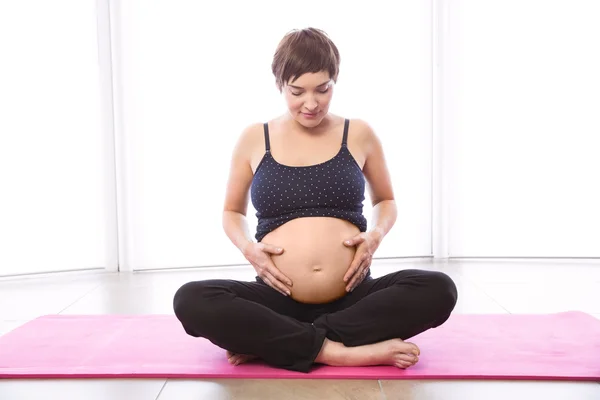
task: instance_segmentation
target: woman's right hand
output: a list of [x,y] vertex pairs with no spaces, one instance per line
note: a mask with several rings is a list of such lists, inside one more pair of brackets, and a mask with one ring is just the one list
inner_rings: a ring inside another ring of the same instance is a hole
[[279,255],[283,253],[283,249],[273,245],[261,243],[256,243],[252,242],[245,246],[243,253],[245,257],[252,265],[261,279],[268,285],[284,295],[289,296],[291,293],[290,288],[292,285],[292,281],[280,271],[274,264],[271,258],[271,254],[275,255]]

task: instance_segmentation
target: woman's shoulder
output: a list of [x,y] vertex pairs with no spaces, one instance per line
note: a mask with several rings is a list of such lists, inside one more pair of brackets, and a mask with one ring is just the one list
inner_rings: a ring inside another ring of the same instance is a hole
[[274,118],[263,121],[257,121],[247,124],[241,133],[240,138],[244,140],[253,142],[260,141],[264,140],[265,126],[266,125],[269,132],[280,129],[284,124],[284,117],[280,116]]
[[349,122],[348,137],[348,146],[351,152],[359,159],[365,160],[369,158],[371,154],[375,154],[377,149],[381,147],[381,142],[375,130],[371,124],[364,119],[358,118],[348,118]]
[[347,120],[348,122],[348,127],[349,135],[353,135],[362,137],[366,137],[374,135],[375,133],[373,129],[369,123],[364,119],[357,117],[344,116],[330,113],[329,116],[331,119],[332,128],[337,131],[341,126],[342,128]]
[[243,128],[240,136],[243,138],[249,138],[256,137],[263,134],[264,124],[263,122],[254,122],[247,125]]
[[249,124],[244,127],[239,135],[238,140],[238,144],[242,145],[247,148],[263,140],[264,136],[264,123],[260,122],[254,122]]
[[233,149],[234,157],[238,159],[242,159],[251,162],[260,147],[263,152],[264,144],[263,123],[259,122],[255,122],[247,125],[239,133]]
[[359,135],[366,136],[375,135],[375,132],[371,124],[364,119],[360,118],[346,118],[349,122],[349,130],[353,129],[355,133]]
[[349,123],[348,134],[348,140],[354,142],[358,146],[366,150],[379,140],[377,134],[371,124],[365,120],[360,118],[348,118]]

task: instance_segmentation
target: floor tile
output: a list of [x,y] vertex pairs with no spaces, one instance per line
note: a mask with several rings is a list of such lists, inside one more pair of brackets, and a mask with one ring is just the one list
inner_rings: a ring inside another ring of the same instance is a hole
[[[32,276],[15,279],[0,278],[0,334],[5,333],[38,316],[63,312],[67,314],[125,314],[172,313],[172,299],[176,290],[187,281],[206,279],[230,279],[253,280],[256,273],[250,266],[239,267],[192,269],[122,273],[80,273],[51,275],[40,277]],[[588,312],[600,319],[600,263],[540,261],[435,261],[427,259],[375,260],[371,269],[374,277],[402,269],[412,268],[443,271],[452,277],[460,291],[455,313],[541,313],[577,310]],[[171,380],[165,385],[165,380],[2,380],[0,384],[0,399],[132,399],[155,400],[160,392],[160,399],[280,399],[384,399],[377,381],[281,380]],[[600,399],[600,383],[492,381],[431,381],[383,381],[386,399],[461,399],[532,398],[581,400]]]
[[576,284],[568,284],[568,282],[511,283],[489,284],[481,284],[481,289],[511,313],[551,313],[569,311],[581,311],[589,313],[600,313],[600,283],[583,281]]
[[373,278],[375,278],[404,269],[418,269],[438,271],[444,272],[451,277],[457,286],[458,294],[458,301],[454,311],[456,313],[464,313],[468,314],[479,313],[507,313],[508,311],[502,307],[493,299],[469,280],[464,278],[456,267],[445,262],[434,262],[430,259],[419,259],[409,260],[374,260],[371,269]]
[[268,400],[272,399],[299,400],[373,400],[384,399],[378,381],[374,380],[306,380],[302,379],[286,380],[270,379],[272,380],[211,380],[205,381],[169,380],[158,400],[199,400],[203,399],[218,400],[235,400],[239,399],[250,400]]
[[211,279],[228,279],[253,280],[256,274],[252,267],[242,268],[209,268],[193,270],[171,271],[157,271],[137,273],[124,273],[116,275],[107,280],[101,285],[65,309],[61,314],[173,314],[172,304],[175,293],[182,285],[189,281]]
[[462,275],[474,281],[484,283],[529,283],[552,282],[572,282],[591,281],[600,283],[600,260],[450,260],[449,264]]
[[70,400],[155,400],[158,396],[165,383],[165,380],[99,380],[80,380],[0,380],[0,400],[47,400],[51,399]]
[[121,287],[116,286],[110,287],[102,287],[98,288],[77,301],[61,312],[64,315],[80,315],[85,314],[92,315],[105,314],[128,315],[153,314],[173,314],[173,310],[172,306],[173,296],[177,288],[169,285],[159,286],[145,285],[147,286]]
[[509,312],[504,308],[495,300],[483,291],[470,282],[463,278],[455,278],[454,281],[457,286],[458,300],[453,312],[461,314],[504,314]]
[[0,321],[0,336],[7,333],[24,324],[28,321],[24,320],[20,321],[2,321],[4,320]]
[[[249,268],[218,269],[201,269],[192,271],[174,272],[151,272],[117,275],[105,281],[102,285],[78,300],[63,311],[62,314],[172,314],[172,300],[175,293],[180,286],[191,280],[222,279],[254,280],[255,275],[254,270]],[[507,313],[507,311],[483,291],[467,280],[456,274],[450,274],[457,285],[459,297],[454,313]],[[382,264],[374,267],[373,277],[377,277],[401,269],[407,265],[396,266]]]
[[401,381],[381,381],[382,387],[387,400],[501,400],[512,399],[519,400],[524,399],[565,400],[595,400],[600,399],[600,385],[593,382],[558,382],[540,381],[536,382],[530,381],[426,381],[422,380],[410,381]]
[[108,274],[83,274],[79,275],[69,275],[53,276],[36,279],[30,278],[22,279],[0,280],[0,317],[4,320],[29,320],[45,314],[54,314],[58,313],[95,288],[99,287]]
[[418,259],[374,259],[371,265],[372,276],[377,277],[388,273],[406,269],[417,269],[441,271],[454,278],[460,275],[460,270],[459,266],[453,265],[443,260],[435,261],[430,258],[422,258]]
[[178,287],[189,281],[212,279],[233,279],[251,281],[255,279],[256,272],[251,266],[240,266],[238,267],[218,267],[196,268],[173,270],[140,271],[130,272],[123,272],[119,274],[114,274],[104,281],[104,286],[117,286],[124,287],[145,286],[150,285],[161,286],[165,284]]

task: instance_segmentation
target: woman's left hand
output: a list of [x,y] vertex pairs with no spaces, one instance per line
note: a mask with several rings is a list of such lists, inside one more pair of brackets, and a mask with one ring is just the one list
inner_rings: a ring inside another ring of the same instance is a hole
[[344,241],[344,245],[348,247],[357,246],[354,258],[344,278],[344,282],[348,282],[346,289],[349,293],[364,280],[369,270],[372,260],[373,255],[379,246],[382,240],[382,235],[376,231],[371,231],[369,232],[363,232],[348,240]]

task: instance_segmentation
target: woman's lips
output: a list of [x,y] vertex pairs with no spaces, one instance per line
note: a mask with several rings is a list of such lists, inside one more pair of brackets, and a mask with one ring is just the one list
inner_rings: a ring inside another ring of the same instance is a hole
[[303,116],[307,118],[313,118],[317,116],[318,115],[318,111],[317,113],[302,113]]

